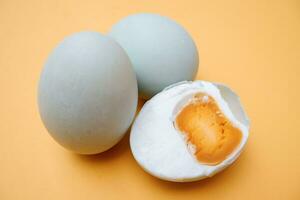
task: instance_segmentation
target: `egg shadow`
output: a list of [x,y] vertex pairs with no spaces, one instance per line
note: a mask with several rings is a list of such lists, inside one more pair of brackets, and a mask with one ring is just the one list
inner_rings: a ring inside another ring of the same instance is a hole
[[[79,159],[87,163],[94,163],[107,162],[118,158],[119,157],[123,156],[122,155],[130,152],[129,137],[131,129],[131,125],[126,132],[123,138],[114,146],[106,151],[103,152],[98,154],[92,155],[86,155],[76,154],[72,154],[74,157]],[[145,100],[141,99],[138,100],[136,115],[135,113],[135,119],[145,102]]]
[[163,180],[156,178],[151,175],[147,173],[146,179],[156,185],[158,186],[156,187],[162,188],[167,191],[171,191],[176,193],[180,193],[193,190],[201,191],[205,192],[208,188],[213,188],[218,186],[216,185],[222,185],[227,183],[225,182],[231,178],[237,178],[239,177],[238,173],[240,173],[247,168],[247,163],[249,163],[249,153],[246,149],[242,154],[234,163],[212,177],[196,181],[190,182],[172,182]]
[[221,181],[226,177],[226,172],[230,169],[225,169],[224,171],[219,173],[212,177],[196,181],[190,182],[171,182],[158,179],[155,179],[156,184],[160,185],[158,186],[164,188],[165,188],[169,190],[175,190],[177,191],[186,190],[184,191],[189,190],[197,189],[197,190],[201,187],[202,189],[211,185],[214,185]]
[[80,160],[90,164],[95,164],[101,162],[108,162],[112,160],[116,159],[124,154],[130,150],[129,145],[129,134],[130,128],[125,134],[125,136],[113,147],[108,150],[98,154],[93,155],[89,155],[73,154],[76,158],[80,159]]

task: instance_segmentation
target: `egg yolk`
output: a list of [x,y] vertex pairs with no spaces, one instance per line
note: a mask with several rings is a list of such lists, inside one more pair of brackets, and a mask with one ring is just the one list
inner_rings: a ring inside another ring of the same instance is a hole
[[238,146],[242,138],[242,134],[240,130],[232,125],[232,124],[224,115],[213,98],[206,94],[202,93],[197,93],[193,98],[177,115],[175,121],[175,126],[181,133],[185,135],[187,144],[193,147],[193,153],[199,162],[208,165],[217,165],[227,158]]

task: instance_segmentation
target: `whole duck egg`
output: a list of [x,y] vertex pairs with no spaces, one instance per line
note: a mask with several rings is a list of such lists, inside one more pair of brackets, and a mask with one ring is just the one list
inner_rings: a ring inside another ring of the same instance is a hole
[[157,14],[145,13],[138,14],[133,14],[122,19],[111,28],[109,35],[115,39],[124,49],[130,58],[137,76],[140,98],[149,99],[169,85],[186,80],[193,80],[197,73],[199,61],[198,52],[196,45],[191,36],[181,25],[169,18]]
[[133,120],[137,105],[138,94],[137,87],[137,81],[130,61],[127,55],[124,51],[115,41],[108,37],[95,32],[80,32],[67,37],[55,48],[48,58],[40,77],[38,92],[38,105],[41,118],[48,131],[57,142],[66,148],[77,153],[84,154],[94,154],[102,152],[112,147],[123,137]]

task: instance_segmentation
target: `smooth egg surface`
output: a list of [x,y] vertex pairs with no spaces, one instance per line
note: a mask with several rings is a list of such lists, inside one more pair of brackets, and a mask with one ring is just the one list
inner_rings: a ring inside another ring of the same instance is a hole
[[48,131],[56,141],[66,148],[80,154],[93,154],[102,152],[110,148],[118,142],[123,136],[133,120],[137,104],[137,81],[130,61],[127,55],[124,51],[115,41],[108,37],[95,32],[80,32],[67,37],[55,48],[49,56],[40,77],[38,92],[38,103],[41,118]]
[[115,39],[125,50],[131,59],[134,69],[137,75],[138,85],[140,96],[145,99],[148,99],[168,86],[177,82],[188,80],[193,80],[197,73],[199,61],[197,48],[192,38],[186,30],[180,25],[174,21],[166,17],[155,14],[135,14],[124,18],[115,24],[110,30],[109,35]]
[[171,86],[156,95],[145,104],[134,123],[132,127],[130,138],[131,149],[134,157],[139,164],[143,168],[149,173],[161,179],[178,182],[183,182],[199,180],[213,175],[225,168],[235,161],[244,147],[248,137],[249,127],[249,121],[242,107],[238,97],[232,90],[221,84],[216,84],[204,81],[187,82],[185,81]]

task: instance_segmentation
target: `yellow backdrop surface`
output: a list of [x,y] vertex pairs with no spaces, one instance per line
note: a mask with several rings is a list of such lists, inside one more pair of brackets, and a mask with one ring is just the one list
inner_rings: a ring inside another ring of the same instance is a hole
[[[144,199],[206,199],[273,199],[300,200],[300,194],[300,73],[300,2],[296,0],[269,1],[265,0],[244,1],[238,0],[215,1],[185,0],[83,0],[46,1],[40,0],[0,0],[0,7],[0,199]],[[172,183],[159,180],[145,173],[137,164],[131,154],[128,142],[128,134],[117,146],[102,154],[93,156],[79,156],[67,151],[56,143],[48,134],[39,117],[36,99],[39,75],[49,52],[66,36],[78,31],[91,30],[107,32],[113,23],[130,14],[140,12],[152,12],[171,17],[185,27],[193,37],[198,47],[201,61],[197,79],[222,82],[232,87],[240,96],[251,121],[250,137],[245,150],[237,161],[225,171],[212,178],[192,183]]]

